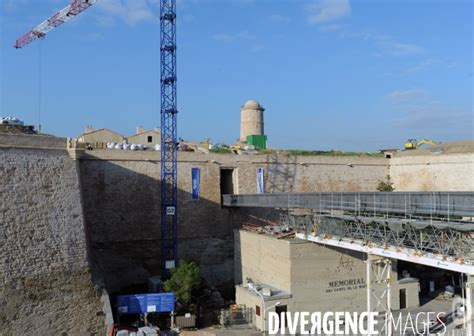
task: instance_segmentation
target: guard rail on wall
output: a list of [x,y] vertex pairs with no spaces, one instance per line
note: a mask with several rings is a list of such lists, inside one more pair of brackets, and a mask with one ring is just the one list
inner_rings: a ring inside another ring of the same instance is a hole
[[352,211],[358,213],[384,213],[409,215],[459,217],[474,217],[474,192],[354,192],[326,193],[273,193],[259,194],[223,195],[222,199],[224,207],[244,207],[293,208],[316,209],[322,211],[338,210],[345,211]]

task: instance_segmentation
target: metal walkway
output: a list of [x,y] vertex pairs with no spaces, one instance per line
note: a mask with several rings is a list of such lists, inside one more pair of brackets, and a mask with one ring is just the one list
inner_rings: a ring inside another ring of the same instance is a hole
[[[249,207],[254,208],[273,208],[287,210],[281,221],[295,230],[297,237],[321,244],[330,245],[395,259],[408,261],[435,267],[474,275],[474,192],[440,192],[434,193],[412,192],[370,192],[368,193],[288,193],[237,195],[223,195],[223,206],[231,208]],[[307,209],[306,214],[292,213],[292,209]]]
[[363,192],[359,193],[349,192],[339,193],[281,193],[261,194],[223,195],[223,205],[229,207],[256,207],[279,208],[297,208],[327,210],[344,210],[360,212],[366,212],[370,211],[380,213],[388,212],[406,215],[438,215],[447,217],[454,216],[461,216],[474,217],[474,192]]
[[[472,335],[472,293],[474,273],[474,192],[446,192],[430,193],[414,192],[408,193],[400,192],[378,193],[291,193],[240,195],[223,195],[223,206],[231,208],[271,208],[280,209],[281,218],[280,222],[289,226],[296,232],[296,237],[320,244],[367,253],[367,312],[376,311],[384,311],[386,320],[391,311],[391,271],[392,259],[402,260],[448,270],[465,273],[467,278],[465,285],[466,298],[462,301],[467,310],[463,322],[463,334]],[[385,331],[387,335],[392,335],[392,324],[388,323]],[[294,209],[307,209],[302,211]]]

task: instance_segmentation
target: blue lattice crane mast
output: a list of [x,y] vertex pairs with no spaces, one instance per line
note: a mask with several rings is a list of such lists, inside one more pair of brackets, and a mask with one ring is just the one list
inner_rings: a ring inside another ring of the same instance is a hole
[[161,51],[161,235],[162,267],[162,277],[168,277],[170,270],[176,266],[177,262],[177,111],[177,78],[176,55],[176,0],[161,0],[160,7],[161,41],[160,39]]
[[[169,274],[170,269],[174,268],[177,263],[177,126],[177,112],[176,39],[176,0],[160,0],[160,13],[161,79],[161,234],[162,256],[162,275],[165,279]],[[70,4],[17,39],[14,47],[19,49],[38,39],[45,37],[47,33],[80,14],[94,4],[98,0],[72,0]]]

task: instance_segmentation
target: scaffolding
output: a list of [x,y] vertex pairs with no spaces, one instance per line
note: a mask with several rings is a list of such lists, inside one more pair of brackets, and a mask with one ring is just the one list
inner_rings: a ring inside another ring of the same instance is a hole
[[[465,287],[466,295],[464,304],[467,309],[462,333],[472,336],[472,279],[474,275],[474,192],[409,192],[367,193],[287,193],[240,195],[223,195],[223,205],[230,208],[274,208],[280,211],[280,222],[295,232],[297,238],[325,245],[367,253],[367,312],[377,310],[385,312],[386,322],[391,311],[391,260],[396,259],[466,274],[468,281]],[[391,324],[387,323],[386,335],[392,335]]]
[[423,218],[412,218],[408,219],[395,217],[365,216],[355,214],[317,213],[319,214],[303,215],[289,214],[284,222],[298,233],[303,233],[307,236],[319,237],[324,240],[331,239],[353,243],[368,247],[379,247],[388,251],[392,248],[398,251],[410,251],[413,256],[434,256],[443,261],[454,261],[461,264],[474,266],[474,230],[470,230],[472,224],[460,222],[450,222],[444,221],[440,218],[431,221]]
[[[294,230],[300,238],[307,239],[317,242],[365,252],[470,274],[474,274],[474,192],[445,192],[431,193],[415,192],[411,193],[405,192],[369,193],[286,193],[247,195],[223,195],[223,205],[229,207],[258,207],[283,209],[281,222]],[[299,209],[299,213],[294,213],[294,209]],[[301,209],[305,210],[306,214],[301,214]]]

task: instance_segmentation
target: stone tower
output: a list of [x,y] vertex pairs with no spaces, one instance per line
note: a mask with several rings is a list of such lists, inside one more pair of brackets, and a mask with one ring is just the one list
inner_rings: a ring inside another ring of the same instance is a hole
[[257,101],[253,100],[248,100],[241,108],[240,142],[246,142],[247,136],[252,135],[264,135],[264,120],[263,113],[265,110]]

